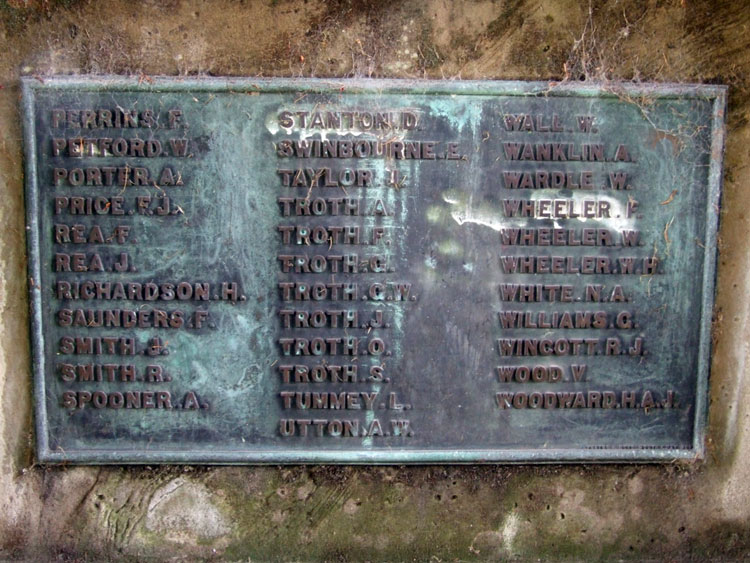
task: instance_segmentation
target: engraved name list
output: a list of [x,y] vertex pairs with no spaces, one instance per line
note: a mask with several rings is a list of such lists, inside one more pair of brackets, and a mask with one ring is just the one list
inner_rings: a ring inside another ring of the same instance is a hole
[[59,79],[25,81],[29,253],[39,458],[43,461],[94,463],[201,462],[302,462],[375,463],[670,459],[700,455],[702,449],[721,156],[723,89],[710,87],[652,88],[629,86],[594,93],[569,86],[510,83],[431,83],[220,80]]

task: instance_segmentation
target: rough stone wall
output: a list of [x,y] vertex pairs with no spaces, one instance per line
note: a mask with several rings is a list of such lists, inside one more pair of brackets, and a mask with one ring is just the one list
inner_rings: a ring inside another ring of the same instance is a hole
[[[748,249],[750,164],[750,9],[743,0],[443,0],[311,0],[215,1],[181,0],[107,1],[0,0],[0,367],[0,558],[84,560],[152,558],[254,560],[482,560],[502,558],[750,558],[750,350],[750,269]],[[148,75],[212,75],[571,80],[617,80],[724,83],[730,86],[718,288],[715,317],[708,452],[705,462],[685,465],[344,467],[41,467],[34,465],[28,332],[19,75],[114,73],[147,80]]]

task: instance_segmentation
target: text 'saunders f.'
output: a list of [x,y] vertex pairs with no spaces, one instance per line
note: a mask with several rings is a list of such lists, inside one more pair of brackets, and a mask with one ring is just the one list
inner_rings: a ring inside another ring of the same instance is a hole
[[38,456],[41,462],[116,463],[437,463],[692,459],[703,452],[726,90],[716,86],[335,80],[59,78],[24,79],[28,238]]

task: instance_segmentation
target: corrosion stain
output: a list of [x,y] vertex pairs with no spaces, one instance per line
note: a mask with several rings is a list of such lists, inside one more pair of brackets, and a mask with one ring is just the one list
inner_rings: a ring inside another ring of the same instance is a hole
[[648,141],[650,148],[656,148],[661,141],[665,140],[669,141],[672,146],[672,152],[673,156],[677,156],[683,148],[683,143],[679,136],[667,131],[654,129],[650,132]]

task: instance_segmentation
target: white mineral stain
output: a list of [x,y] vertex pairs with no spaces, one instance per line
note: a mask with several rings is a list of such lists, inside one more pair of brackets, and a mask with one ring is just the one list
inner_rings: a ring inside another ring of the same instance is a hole
[[440,253],[444,255],[451,256],[455,256],[459,255],[463,252],[463,248],[459,243],[454,240],[446,240],[439,243],[437,248]]
[[506,518],[501,531],[503,546],[505,550],[508,554],[512,553],[513,545],[514,540],[518,532],[520,522],[518,516],[515,512],[510,512]]
[[[273,113],[267,113],[265,125],[267,130],[273,135],[275,135],[281,130],[279,125],[278,120],[277,114]],[[292,131],[289,129],[283,129],[288,134]]]
[[443,213],[443,209],[441,207],[433,205],[428,208],[425,213],[426,218],[429,223],[435,223],[439,222],[441,218]]
[[[529,227],[529,217],[509,217],[505,215],[502,202],[498,202],[496,206],[490,207],[483,205],[482,207],[474,206],[472,202],[454,190],[448,190],[442,194],[443,201],[452,206],[450,214],[453,219],[458,225],[475,224],[487,227],[499,232],[502,228]],[[595,210],[600,210],[600,202],[606,202],[609,206],[607,213],[610,217],[584,218],[586,217],[559,218],[568,221],[574,221],[595,227],[604,227],[616,230],[633,228],[633,218],[626,218],[627,204],[612,197],[598,195],[594,198],[587,194],[575,193],[568,197],[555,197],[547,194],[533,193],[529,198],[507,198],[505,199],[546,200],[572,200],[574,205],[574,211],[579,214],[583,208],[583,201],[596,199]],[[553,222],[556,228],[562,226],[558,219]],[[536,219],[544,219],[542,216]]]
[[194,541],[199,538],[209,539],[218,537],[229,533],[230,529],[226,519],[212,502],[212,494],[201,484],[193,483],[181,478],[176,478],[157,490],[152,497],[147,510],[145,525],[146,529],[163,534],[168,538],[176,540],[190,538]]

